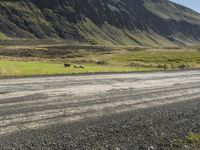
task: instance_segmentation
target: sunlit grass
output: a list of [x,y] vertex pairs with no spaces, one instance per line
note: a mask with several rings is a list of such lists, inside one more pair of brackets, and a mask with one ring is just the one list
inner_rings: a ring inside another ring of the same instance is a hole
[[92,64],[85,64],[85,68],[84,69],[71,67],[67,68],[64,67],[62,63],[49,62],[41,61],[18,61],[0,60],[0,76],[9,76],[28,75],[32,75],[51,74],[62,74],[81,73],[86,73],[105,72],[125,72],[134,71],[141,70],[139,71],[149,70],[153,70],[156,68],[142,68],[144,67],[136,68],[132,67],[116,66],[107,66]]
[[[11,46],[7,49],[4,47],[0,48],[2,49],[0,57],[0,76],[12,76],[23,75],[58,74],[63,74],[95,72],[128,72],[132,71],[155,70],[170,70],[181,69],[196,68],[200,67],[200,51],[197,49],[200,47],[179,47],[165,48],[131,47],[106,47],[102,46],[98,47],[88,47],[80,46],[74,47],[66,46],[49,47],[40,45],[30,47],[30,49],[27,49],[27,46]],[[66,62],[73,64],[84,64],[86,68],[82,69],[72,67],[68,68],[64,68],[63,63]]]
[[195,134],[191,132],[190,132],[187,137],[187,141],[192,144],[195,144],[200,146],[200,134]]
[[194,133],[190,132],[185,138],[181,139],[179,139],[175,140],[169,148],[166,148],[166,150],[187,150],[185,149],[190,150],[199,150],[200,146],[200,134],[196,133]]
[[0,33],[0,40],[5,40],[9,39],[6,35],[1,32]]
[[184,51],[180,50],[172,51],[174,50],[167,51],[163,50],[155,51],[151,50],[148,50],[144,51],[139,51],[123,53],[117,54],[117,55],[113,57],[113,60],[125,62],[137,61],[149,63],[170,63],[168,64],[175,63],[193,63],[191,62],[196,63],[200,62],[200,52],[196,51]]

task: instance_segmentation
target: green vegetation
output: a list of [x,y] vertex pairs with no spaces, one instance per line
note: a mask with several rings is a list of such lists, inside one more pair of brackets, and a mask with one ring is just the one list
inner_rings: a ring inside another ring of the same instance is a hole
[[26,75],[30,75],[49,74],[63,74],[80,73],[84,73],[103,72],[125,72],[136,71],[137,69],[142,70],[151,70],[156,68],[144,68],[140,67],[140,68],[113,66],[106,66],[90,64],[85,64],[85,68],[84,69],[71,67],[67,68],[66,69],[62,63],[49,62],[41,61],[20,61],[4,60],[0,60],[0,76],[11,76]]
[[181,139],[175,140],[168,150],[199,150],[200,148],[200,134],[196,134],[191,132],[183,139]]
[[191,132],[190,132],[187,137],[188,142],[194,144],[198,144],[200,147],[200,134],[194,134]]
[[9,39],[6,35],[0,32],[0,40],[5,40]]
[[[132,71],[155,70],[170,70],[179,69],[196,68],[200,67],[200,53],[199,46],[181,47],[168,47],[162,48],[158,47],[130,46],[103,46],[72,44],[67,44],[61,41],[60,43],[47,41],[27,41],[14,41],[10,42],[6,41],[1,41],[0,46],[0,76],[32,75],[41,74],[66,74],[75,73],[98,72],[127,72]],[[76,64],[82,64],[86,66],[84,69],[76,68],[72,67],[68,68],[64,68],[63,63]]]
[[120,62],[125,64],[129,64],[129,66],[137,66],[150,67],[163,68],[165,67],[174,69],[184,67],[182,66],[189,67],[198,67],[200,62],[200,52],[195,50],[185,50],[177,49],[171,50],[160,49],[156,50],[149,50],[137,51],[133,52],[131,51],[118,54],[114,56],[113,57],[113,61]]
[[125,46],[132,45],[156,46],[155,45],[175,46],[177,44],[175,44],[167,39],[168,38],[163,37],[152,31],[151,34],[147,33],[144,30],[143,32],[139,31],[131,31],[126,29],[126,30],[118,28],[107,23],[106,23],[100,27],[93,22],[87,18],[82,22],[81,22],[77,25],[79,30],[79,32],[82,36],[86,38],[88,42],[92,44],[109,45],[127,45]]

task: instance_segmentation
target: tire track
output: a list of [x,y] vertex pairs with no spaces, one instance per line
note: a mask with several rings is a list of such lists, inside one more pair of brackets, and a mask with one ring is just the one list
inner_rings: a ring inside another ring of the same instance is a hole
[[[68,123],[81,120],[81,119],[97,117],[105,115],[120,113],[127,111],[132,111],[138,109],[143,109],[150,107],[192,100],[200,98],[200,75],[200,71],[182,71],[184,72],[159,73],[133,74],[95,75],[88,76],[66,77],[30,78],[22,79],[0,80],[0,93],[0,135],[12,133],[28,129],[36,129],[56,124],[64,123]],[[25,92],[21,90],[25,88]],[[44,89],[43,87],[49,87]]]

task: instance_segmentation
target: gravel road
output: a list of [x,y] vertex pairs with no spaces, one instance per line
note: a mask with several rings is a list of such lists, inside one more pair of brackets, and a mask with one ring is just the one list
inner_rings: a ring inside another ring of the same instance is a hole
[[173,140],[184,136],[190,131],[196,132],[200,133],[200,70],[192,70],[188,71],[162,72],[130,73],[106,74],[67,76],[18,78],[14,79],[8,78],[0,79],[0,149],[5,150],[26,150],[33,149],[41,150],[90,149],[109,149],[118,150],[131,149],[138,150],[159,149],[164,149],[171,144]]

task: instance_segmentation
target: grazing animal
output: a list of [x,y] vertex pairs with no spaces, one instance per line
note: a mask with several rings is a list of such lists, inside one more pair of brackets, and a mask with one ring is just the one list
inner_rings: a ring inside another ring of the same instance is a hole
[[71,65],[70,64],[66,64],[65,62],[64,67],[71,67]]
[[83,65],[74,65],[74,68],[80,68],[84,69],[86,67]]

